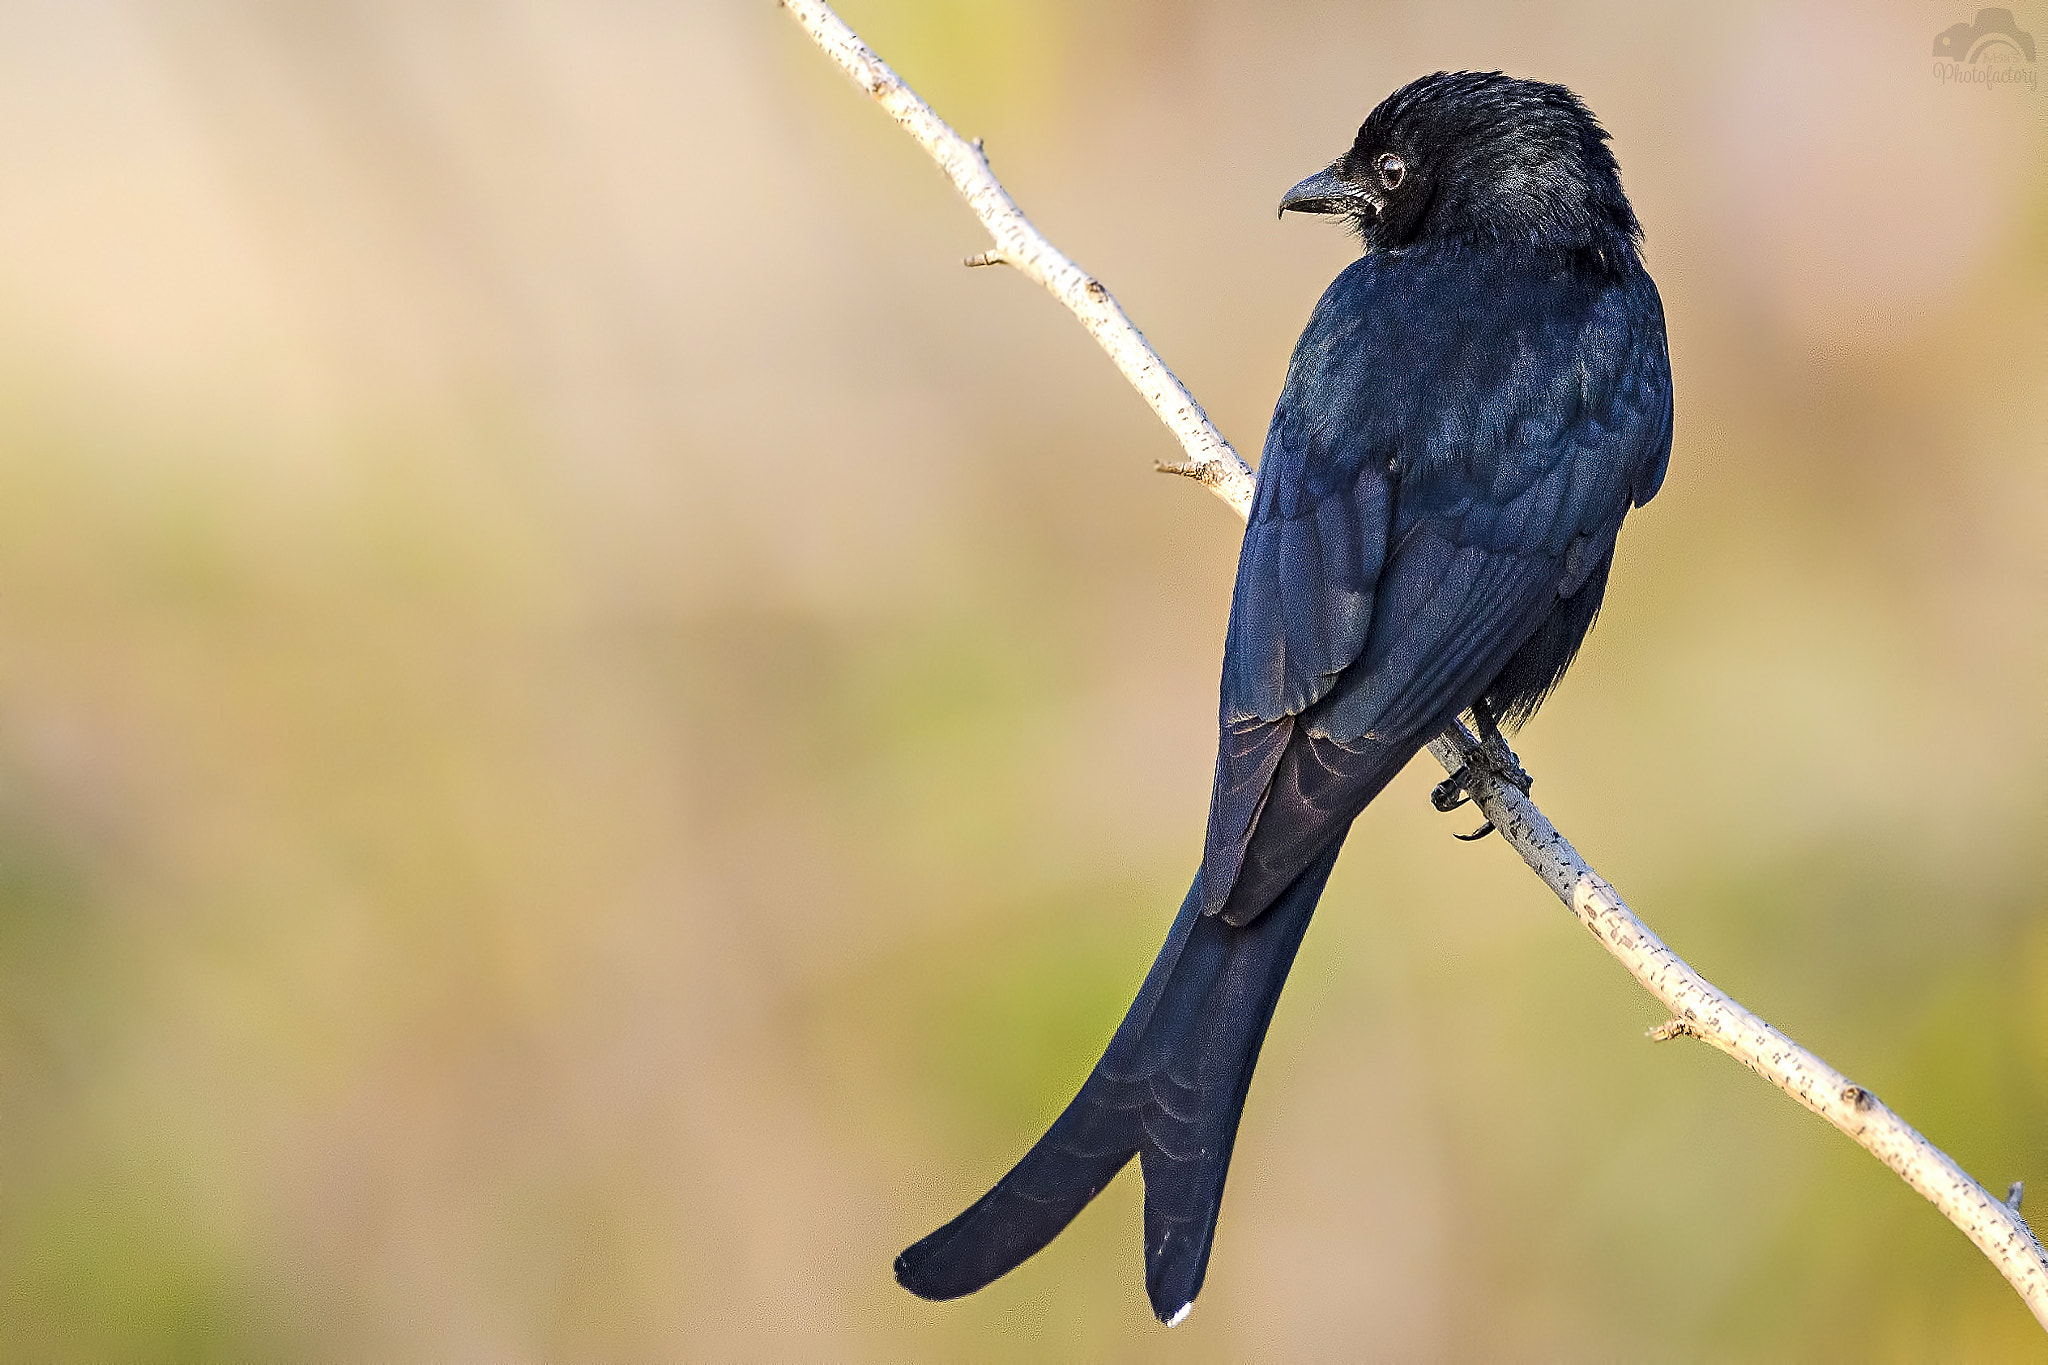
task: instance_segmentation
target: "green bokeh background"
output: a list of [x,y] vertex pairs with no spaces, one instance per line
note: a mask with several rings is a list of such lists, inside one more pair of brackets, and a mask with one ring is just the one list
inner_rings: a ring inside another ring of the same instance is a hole
[[[1065,1102],[1134,990],[1198,855],[1236,523],[1213,498],[1148,472],[1170,441],[1068,317],[1019,278],[957,266],[983,237],[932,167],[766,0],[0,0],[0,1355],[10,1359],[2023,1359],[2043,1350],[2033,1321],[1973,1248],[1878,1164],[1717,1053],[1642,1040],[1661,1015],[1499,844],[1456,845],[1419,762],[1357,827],[1273,1028],[1247,1115],[1209,1286],[1187,1326],[1165,1334],[1143,1305],[1136,1180],[1126,1175],[1051,1250],[980,1296],[932,1307],[892,1286],[892,1254],[981,1191]],[[1612,130],[1670,315],[1679,416],[1669,483],[1628,532],[1603,625],[1521,747],[1546,808],[1681,954],[1906,1114],[1990,1186],[2048,1173],[2048,95],[1939,85],[1929,45],[1971,5],[1078,4],[1078,0],[847,0],[846,17],[991,156],[1039,225],[1107,282],[1242,450],[1253,455],[1294,334],[1351,245],[1325,223],[1273,220],[1278,194],[1334,155],[1379,96],[1422,71],[1492,66],[1574,85]]]

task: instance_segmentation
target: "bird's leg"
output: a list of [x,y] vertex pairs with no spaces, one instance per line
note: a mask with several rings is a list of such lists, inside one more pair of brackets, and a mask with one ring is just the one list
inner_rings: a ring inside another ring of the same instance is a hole
[[[1490,708],[1483,698],[1474,703],[1472,711],[1479,737],[1478,746],[1468,751],[1465,764],[1433,789],[1431,799],[1433,806],[1444,813],[1454,810],[1472,800],[1471,785],[1477,768],[1514,786],[1526,795],[1533,786],[1533,779],[1522,767],[1500,731]],[[1470,834],[1453,836],[1465,841],[1476,841],[1495,831],[1495,826],[1489,820]]]
[[1474,703],[1472,710],[1480,741],[1478,757],[1486,769],[1528,796],[1533,786],[1533,777],[1523,769],[1499,728],[1490,708],[1483,698]]

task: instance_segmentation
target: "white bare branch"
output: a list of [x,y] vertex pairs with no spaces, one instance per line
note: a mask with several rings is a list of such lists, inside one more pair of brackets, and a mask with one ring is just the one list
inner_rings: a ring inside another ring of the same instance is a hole
[[[1654,1041],[1694,1036],[1716,1047],[1773,1084],[1865,1148],[1931,1202],[1983,1252],[2015,1288],[2044,1327],[2048,1327],[2048,1256],[2020,1215],[2017,1181],[2002,1201],[1961,1170],[1954,1161],[1875,1097],[1703,978],[1643,923],[1522,791],[1502,779],[1474,768],[1468,787],[1483,813],[1601,944],[1675,1017],[1649,1034]],[[1460,729],[1432,743],[1431,753],[1448,768],[1461,767],[1475,745]]]
[[1046,289],[1075,315],[1187,451],[1188,464],[1160,467],[1198,480],[1244,516],[1250,508],[1254,482],[1252,473],[1098,279],[1093,278],[1051,245],[1021,212],[992,171],[978,139],[970,143],[949,126],[825,4],[810,0],[784,0],[787,9],[819,47],[879,104],[937,162],[995,241],[994,248],[966,258],[966,266],[1009,265]]
[[[2019,1214],[2019,1184],[2001,1201],[1873,1096],[1711,984],[1667,947],[1584,860],[1524,793],[1472,759],[1479,746],[1460,725],[1429,745],[1447,771],[1457,772],[1481,811],[1590,932],[1675,1017],[1650,1035],[1660,1041],[1689,1035],[1708,1042],[1760,1075],[1864,1147],[1933,1204],[1985,1254],[2048,1329],[2048,1254]],[[966,259],[969,266],[1009,264],[1048,290],[1076,316],[1183,445],[1189,462],[1158,467],[1195,478],[1245,516],[1253,500],[1254,476],[1100,282],[1059,253],[1022,214],[990,168],[978,142],[965,141],[873,53],[823,0],[780,0],[817,45],[885,109],[940,165],[995,240],[995,247]]]

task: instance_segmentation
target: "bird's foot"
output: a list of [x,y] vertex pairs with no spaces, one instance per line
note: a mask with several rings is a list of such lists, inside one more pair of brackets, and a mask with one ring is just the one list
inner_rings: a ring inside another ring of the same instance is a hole
[[1483,769],[1518,789],[1526,796],[1533,786],[1533,778],[1521,766],[1517,757],[1508,744],[1493,714],[1491,706],[1483,699],[1473,706],[1473,715],[1477,726],[1478,744],[1475,751],[1467,756],[1467,766],[1476,760]]
[[[1431,791],[1431,803],[1438,811],[1448,813],[1468,803],[1473,797],[1473,785],[1483,776],[1495,777],[1528,795],[1533,785],[1533,778],[1521,765],[1496,726],[1486,723],[1491,717],[1482,717],[1482,737],[1477,745],[1465,751],[1465,763]],[[1490,819],[1472,833],[1453,836],[1463,841],[1477,841],[1496,830]]]
[[[1499,733],[1496,731],[1482,741],[1474,756],[1485,771],[1514,787],[1525,795],[1530,794],[1535,779],[1521,766],[1518,758]],[[1468,766],[1474,760],[1468,757]]]

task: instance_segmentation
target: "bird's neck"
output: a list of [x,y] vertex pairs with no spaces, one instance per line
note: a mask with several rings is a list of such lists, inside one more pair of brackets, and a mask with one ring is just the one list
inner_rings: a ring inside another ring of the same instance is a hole
[[1398,248],[1376,250],[1376,254],[1398,259],[1405,258],[1420,264],[1454,260],[1492,264],[1505,271],[1528,271],[1547,275],[1559,271],[1608,278],[1621,278],[1643,269],[1638,246],[1628,235],[1617,232],[1598,232],[1563,238],[1534,233],[1504,236],[1488,232],[1423,239]]

